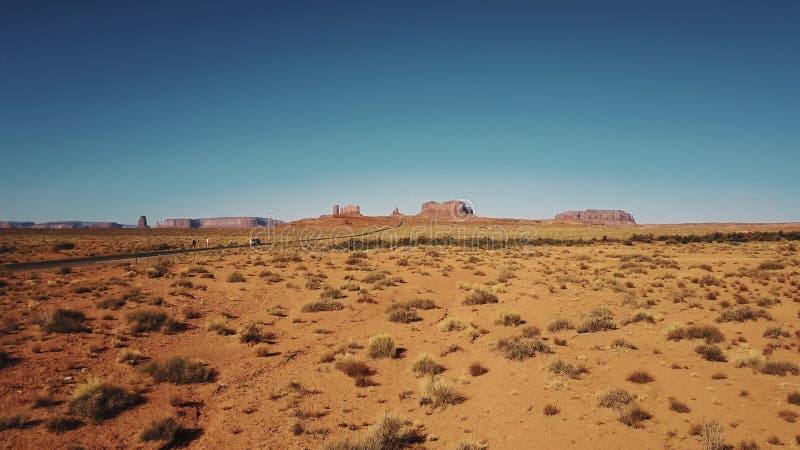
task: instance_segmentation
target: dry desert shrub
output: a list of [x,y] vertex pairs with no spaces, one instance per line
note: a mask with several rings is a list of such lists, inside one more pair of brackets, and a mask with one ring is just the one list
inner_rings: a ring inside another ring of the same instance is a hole
[[342,355],[337,355],[334,359],[334,367],[338,370],[350,377],[367,376],[371,374],[371,370],[368,365],[359,359],[355,355],[349,354],[344,354]]
[[420,403],[424,405],[430,405],[434,408],[445,407],[449,405],[456,405],[465,401],[466,397],[457,391],[448,383],[443,381],[430,378],[423,385]]
[[474,362],[469,365],[468,370],[469,374],[474,377],[476,377],[484,374],[488,372],[488,369],[479,362]]
[[654,315],[647,311],[638,311],[632,316],[624,321],[623,320],[623,325],[629,325],[627,324],[642,322],[655,323],[656,319]]
[[140,351],[138,350],[128,348],[124,348],[119,351],[117,358],[117,362],[122,363],[128,364],[134,366],[138,364],[142,361],[143,357]]
[[538,327],[534,326],[526,326],[521,329],[521,333],[522,337],[529,338],[533,338],[537,337],[541,335],[541,331]]
[[70,411],[75,414],[93,420],[105,420],[116,416],[123,411],[132,407],[140,402],[141,398],[134,394],[129,393],[120,388],[104,382],[100,378],[91,377],[76,387],[69,405]]
[[561,318],[559,318],[552,321],[548,326],[548,330],[551,332],[557,332],[565,330],[571,330],[575,328],[573,324],[569,320]]
[[90,330],[82,324],[86,320],[85,314],[79,311],[59,308],[59,309],[41,314],[37,318],[38,323],[47,333],[70,333],[89,332]]
[[420,316],[417,314],[416,309],[405,303],[395,303],[386,308],[387,317],[390,322],[401,323],[409,323],[422,320]]
[[232,272],[227,276],[226,281],[229,283],[241,283],[246,282],[246,278],[242,273],[238,272]]
[[239,338],[241,343],[254,344],[267,343],[274,337],[273,334],[266,331],[256,324],[251,324],[238,329]]
[[649,383],[655,380],[648,372],[640,370],[630,373],[626,379],[628,381],[639,384]]
[[615,330],[617,326],[613,319],[613,314],[609,309],[602,307],[592,309],[582,324],[577,329],[577,333],[585,333],[589,332],[592,333],[602,331]]
[[770,314],[764,310],[756,310],[748,305],[732,308],[727,308],[722,310],[717,318],[717,322],[736,322],[755,321],[761,318],[770,320],[771,318]]
[[706,450],[722,450],[725,448],[724,439],[724,430],[722,425],[716,421],[706,421],[701,423],[698,430],[700,439]]
[[498,303],[498,298],[495,294],[485,291],[481,289],[474,289],[467,295],[463,302],[463,304],[468,306],[479,305],[494,303]]
[[132,331],[136,333],[148,331],[156,331],[161,329],[167,319],[167,314],[162,310],[154,308],[143,308],[130,312],[126,315],[126,319]]
[[194,360],[190,360],[182,356],[176,356],[170,358],[153,361],[143,366],[142,371],[150,375],[157,382],[171,382],[175,384],[186,384],[206,382],[212,381],[216,372],[199,361]]
[[176,420],[170,417],[158,420],[154,420],[141,432],[139,437],[143,441],[164,441],[168,443],[173,441],[181,428]]
[[320,294],[320,300],[325,301],[331,301],[340,299],[345,297],[344,293],[340,289],[329,286],[324,286]]
[[488,447],[477,440],[473,439],[463,440],[459,441],[456,445],[455,450],[486,450]]
[[399,450],[423,441],[424,437],[420,435],[418,430],[412,426],[410,422],[402,418],[397,413],[385,411],[379,415],[376,422],[368,428],[360,439],[354,442],[348,440],[342,441],[337,441],[326,445],[323,450]]
[[526,339],[518,337],[512,337],[499,340],[496,346],[499,351],[508,359],[512,360],[521,361],[533,357],[537,353],[552,353],[552,351],[546,343],[539,339]]
[[557,357],[549,361],[548,366],[549,371],[556,375],[565,375],[577,379],[583,374],[589,372],[588,368],[581,364],[576,366]]
[[409,306],[416,309],[427,310],[434,309],[438,307],[433,300],[425,298],[416,298],[418,299],[413,299],[405,303]]
[[793,391],[787,395],[787,402],[794,405],[800,406],[800,391]]
[[66,431],[74,430],[78,428],[83,425],[82,421],[73,417],[67,416],[57,416],[48,419],[45,423],[46,428],[50,431],[56,433],[62,433]]
[[26,417],[20,414],[12,414],[0,416],[0,431],[12,429],[20,429],[24,427],[26,422]]
[[392,358],[396,357],[397,351],[397,346],[393,337],[385,333],[379,333],[369,338],[367,350],[369,356],[376,359],[381,358]]
[[624,389],[612,389],[597,395],[599,406],[609,408],[618,408],[630,404],[634,401],[634,397]]
[[445,370],[444,366],[443,366],[430,355],[422,352],[412,366],[412,370],[418,377],[425,376],[433,376],[439,374]]
[[782,410],[778,412],[778,417],[779,417],[790,423],[795,423],[797,419],[798,415],[799,414],[795,412],[790,410]]
[[622,423],[633,428],[639,428],[643,427],[642,422],[650,419],[654,416],[639,406],[634,404],[635,405],[630,405],[622,410],[617,419]]
[[523,321],[519,313],[506,311],[500,311],[494,321],[494,324],[508,327],[511,326],[515,327],[523,323]]
[[668,400],[670,405],[670,409],[679,413],[688,413],[692,410],[684,403],[679,401],[673,397],[669,397]]
[[268,344],[264,343],[260,343],[253,346],[253,352],[256,357],[266,357],[271,355],[270,348]]
[[307,303],[302,306],[301,311],[306,313],[311,312],[317,312],[334,311],[343,309],[344,305],[340,302],[333,300],[319,300]]
[[716,345],[712,344],[703,344],[705,345],[700,345],[695,348],[695,352],[701,355],[705,360],[715,362],[726,362],[727,360],[723,353],[721,348]]
[[556,415],[560,413],[560,409],[555,405],[550,403],[543,408],[543,414],[546,416],[551,416]]
[[780,327],[769,327],[763,332],[763,337],[772,339],[787,338],[791,337],[790,333],[784,329]]
[[467,322],[461,319],[453,317],[447,317],[440,322],[438,326],[439,330],[445,332],[458,331],[462,331],[471,325]]

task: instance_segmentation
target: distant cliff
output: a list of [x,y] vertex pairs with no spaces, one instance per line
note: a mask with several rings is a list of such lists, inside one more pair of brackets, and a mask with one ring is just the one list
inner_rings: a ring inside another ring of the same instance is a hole
[[636,224],[634,218],[631,214],[621,210],[601,210],[589,209],[584,211],[568,211],[560,213],[555,216],[555,220],[596,224],[615,225],[625,225]]
[[163,228],[241,228],[272,227],[285,223],[282,221],[270,218],[252,217],[217,217],[215,218],[201,218],[197,219],[183,218],[166,219],[156,227]]
[[472,208],[464,202],[459,200],[452,200],[441,203],[432,201],[424,203],[421,207],[419,217],[433,218],[445,220],[462,220],[471,216],[473,216],[474,213]]

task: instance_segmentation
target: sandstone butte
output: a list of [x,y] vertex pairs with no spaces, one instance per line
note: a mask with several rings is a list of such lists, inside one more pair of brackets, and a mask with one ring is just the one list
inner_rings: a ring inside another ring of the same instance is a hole
[[560,221],[576,222],[593,224],[612,225],[630,225],[637,224],[631,214],[621,210],[603,210],[589,209],[584,211],[568,211],[560,213],[555,216],[555,220]]

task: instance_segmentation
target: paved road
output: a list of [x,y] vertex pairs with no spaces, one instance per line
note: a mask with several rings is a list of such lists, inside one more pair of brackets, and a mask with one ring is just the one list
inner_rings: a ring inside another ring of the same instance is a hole
[[[191,253],[201,253],[240,248],[244,246],[237,244],[232,245],[197,249],[192,248],[121,254],[60,259],[19,263],[8,263],[0,265],[0,270],[15,271],[41,269],[68,266],[72,266],[106,262],[121,261]],[[296,241],[279,241],[262,243],[251,247],[288,243],[295,244],[305,242],[310,242],[361,237],[397,228],[403,224],[404,218],[397,225],[366,232],[344,236],[326,237],[301,239]]]

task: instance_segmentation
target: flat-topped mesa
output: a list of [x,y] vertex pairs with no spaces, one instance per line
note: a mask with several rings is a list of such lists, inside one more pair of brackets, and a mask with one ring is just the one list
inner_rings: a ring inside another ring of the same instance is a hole
[[473,210],[469,205],[462,201],[458,200],[452,200],[441,203],[430,201],[422,204],[419,216],[427,218],[433,218],[445,220],[462,220],[473,216],[474,214]]
[[636,224],[634,218],[631,214],[621,210],[603,210],[589,209],[584,211],[568,211],[560,213],[555,216],[555,220],[596,224],[611,225],[631,225]]
[[159,228],[242,228],[271,227],[282,224],[282,221],[270,218],[252,217],[218,217],[214,218],[205,218],[193,219],[187,218],[165,219],[162,224],[158,225]]
[[361,217],[360,206],[356,205],[348,205],[344,206],[334,205],[333,210],[333,217]]

